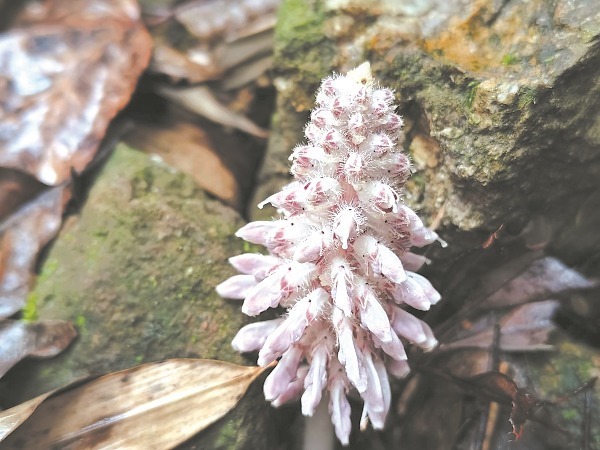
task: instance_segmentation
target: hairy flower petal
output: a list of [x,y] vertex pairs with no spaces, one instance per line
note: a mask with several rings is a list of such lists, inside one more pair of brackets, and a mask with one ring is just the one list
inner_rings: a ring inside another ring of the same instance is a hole
[[359,392],[363,392],[367,387],[367,381],[362,362],[362,353],[357,347],[353,334],[353,327],[351,323],[343,314],[340,310],[335,310],[333,316],[334,324],[337,333],[339,349],[338,354],[338,358],[344,367],[349,380],[356,388]]
[[426,350],[430,350],[437,346],[438,341],[435,338],[431,329],[427,324],[401,308],[393,307],[393,313],[392,326],[395,332]]
[[308,372],[308,366],[303,365],[298,368],[296,375],[296,378],[288,384],[287,388],[275,399],[271,403],[274,407],[278,407],[288,402],[299,398],[304,389],[304,381],[306,376]]
[[406,281],[394,287],[390,292],[397,303],[405,303],[417,309],[424,310],[429,310],[431,305],[435,304],[441,299],[440,295],[426,278],[418,274],[411,272],[407,272],[408,277]]
[[279,318],[276,319],[252,323],[245,326],[240,329],[232,341],[232,347],[239,352],[250,352],[259,350],[264,344],[267,338],[284,320]]
[[391,340],[388,342],[382,342],[376,337],[373,338],[375,346],[380,348],[390,357],[395,360],[401,361],[407,359],[407,355],[404,346],[399,338],[395,332],[391,332]]
[[284,354],[273,371],[269,375],[266,379],[263,388],[264,394],[267,401],[272,401],[276,399],[286,391],[290,383],[294,382],[303,353],[302,349],[296,346],[291,346]]
[[366,391],[360,394],[364,401],[363,420],[360,421],[364,424],[368,416],[375,429],[381,429],[384,427],[385,419],[391,403],[391,392],[386,370],[382,361],[373,358],[371,353],[367,352],[364,359],[368,381],[368,387]]
[[270,255],[265,255],[257,253],[246,253],[229,258],[229,261],[232,266],[240,272],[244,274],[251,274],[259,281],[265,278],[268,274],[271,271],[283,262],[283,259]]
[[386,368],[390,374],[397,378],[403,378],[407,376],[410,372],[410,368],[406,360],[398,360],[392,359],[387,361],[386,362]]
[[240,229],[234,235],[254,244],[267,245],[267,238],[270,232],[281,228],[284,224],[280,221],[257,221],[249,223]]
[[331,371],[333,374],[329,389],[330,393],[329,400],[329,408],[336,435],[343,445],[349,444],[349,438],[351,430],[351,409],[346,394],[346,388],[343,377],[341,374],[342,369],[338,362],[332,367]]
[[364,304],[360,310],[360,317],[361,323],[381,341],[385,343],[392,341],[392,331],[387,313],[380,303],[372,289],[367,287],[364,292],[364,296],[363,300]]
[[339,256],[332,261],[331,266],[332,278],[333,284],[331,289],[333,301],[336,306],[343,311],[346,316],[348,317],[352,316],[353,310],[353,306],[351,296],[353,277],[349,262]]
[[221,297],[233,299],[243,299],[247,296],[251,289],[257,285],[257,279],[252,275],[235,275],[216,286],[216,291]]
[[321,399],[323,390],[327,383],[327,367],[329,355],[329,350],[325,342],[320,343],[313,352],[309,370],[304,383],[305,391],[301,398],[302,410],[303,415],[312,416]]
[[339,240],[343,249],[348,249],[348,244],[350,239],[355,237],[358,231],[358,228],[360,221],[356,208],[352,207],[347,207],[340,210],[335,219],[333,226],[334,234]]
[[412,271],[416,271],[420,269],[424,264],[430,263],[430,260],[424,256],[415,254],[411,252],[406,252],[400,255],[400,259],[405,270]]

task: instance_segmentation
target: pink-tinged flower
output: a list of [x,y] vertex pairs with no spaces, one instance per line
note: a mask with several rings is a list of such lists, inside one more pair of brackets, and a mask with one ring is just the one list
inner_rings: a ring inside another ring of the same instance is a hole
[[259,351],[258,364],[264,366],[278,359],[278,363],[264,383],[264,396],[276,406],[300,397],[303,415],[312,415],[327,389],[331,417],[337,437],[344,445],[348,444],[351,430],[350,405],[345,395],[354,388],[364,401],[361,429],[370,422],[377,429],[383,428],[392,399],[388,375],[403,377],[410,371],[404,345],[413,344],[428,352],[438,344],[429,326],[411,313],[411,308],[427,310],[441,298],[427,279],[414,272],[429,260],[410,251],[411,247],[420,247],[440,240],[401,199],[402,188],[410,173],[409,159],[400,149],[402,119],[394,113],[392,90],[375,86],[367,62],[344,76],[330,77],[324,80],[317,94],[317,105],[305,130],[308,143],[295,147],[290,158],[295,181],[261,203],[259,207],[270,203],[279,210],[279,220],[248,223],[235,234],[241,238],[266,247],[268,255],[248,253],[230,258],[231,263],[240,273],[221,283],[216,289],[221,296],[243,300],[242,312],[252,316],[279,305],[287,310],[283,318],[254,323],[241,328],[232,344],[240,352]]

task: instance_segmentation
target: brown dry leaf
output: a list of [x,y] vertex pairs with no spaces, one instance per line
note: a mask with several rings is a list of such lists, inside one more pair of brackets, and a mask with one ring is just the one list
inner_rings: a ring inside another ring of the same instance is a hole
[[175,81],[186,80],[191,83],[197,83],[209,80],[217,79],[221,74],[221,70],[211,65],[207,66],[196,63],[192,60],[184,53],[169,46],[157,42],[154,49],[151,65],[151,70],[157,72],[166,74]]
[[20,310],[25,304],[25,299],[28,292],[30,275],[36,260],[37,254],[56,234],[60,227],[63,208],[70,195],[70,190],[63,185],[48,190],[27,204],[0,225],[0,318],[8,317]]
[[43,183],[56,186],[69,178],[72,170],[81,171],[93,157],[111,119],[127,103],[141,73],[148,63],[151,49],[151,39],[141,23],[137,6],[133,1],[97,1],[75,2],[68,0],[55,0],[42,3],[31,3],[19,21],[20,26],[0,35],[0,166],[15,168],[34,175]]
[[[265,0],[258,2],[254,0],[192,0],[180,3],[175,7],[165,6],[159,11],[154,4],[144,5],[144,11],[150,15],[146,18],[156,42],[151,70],[168,76],[176,81],[183,79],[193,83],[219,79],[228,71],[262,56],[271,55],[273,46],[273,32],[276,21],[276,10],[281,0]],[[262,73],[271,66],[262,64]],[[182,29],[187,33],[182,37]],[[253,66],[253,70],[257,72],[257,66]]]
[[[246,367],[218,361],[198,359],[171,359],[109,374],[49,398],[38,407],[34,414],[0,444],[0,449],[27,449],[60,448],[97,449],[119,448],[138,449],[170,449],[183,442],[223,416],[234,407],[250,385],[266,368]],[[14,421],[15,410],[22,405],[0,413],[0,431]]]
[[269,135],[268,131],[261,128],[244,116],[229,109],[218,101],[210,90],[210,89],[204,86],[197,86],[179,89],[164,86],[159,89],[160,94],[175,103],[189,111],[199,115],[224,126],[238,129],[254,136],[261,138],[265,138]]
[[453,377],[457,383],[471,393],[501,403],[512,405],[509,421],[513,427],[513,433],[517,439],[521,436],[525,422],[532,417],[540,405],[540,401],[534,396],[526,392],[517,386],[513,379],[502,373],[493,371],[480,374],[473,377],[462,379],[458,377]]
[[[476,306],[468,315],[469,320],[462,323],[457,323],[443,335],[440,350],[453,350],[465,348],[491,348],[495,326],[500,324],[500,335],[499,348],[504,351],[536,351],[553,349],[547,342],[550,332],[555,328],[552,321],[553,316],[560,306],[560,302],[554,299],[572,291],[595,288],[599,281],[588,279],[575,270],[568,267],[555,258],[546,257],[532,262],[527,268],[523,266],[524,257],[517,259],[493,271],[485,277],[482,290],[474,294],[474,298],[482,297],[486,299],[475,302]],[[485,292],[489,285],[494,286],[493,293]]]
[[[538,302],[522,305],[508,312],[497,322],[500,327],[499,349],[503,351],[521,352],[526,351],[542,351],[554,349],[548,343],[548,339],[551,332],[555,327],[552,321],[552,317],[560,305],[558,300],[547,300]],[[440,351],[474,348],[487,349],[492,347],[494,336],[494,328],[496,321],[484,316],[482,326],[473,325],[467,336],[440,345]]]
[[35,410],[45,399],[51,395],[54,391],[51,391],[27,401],[5,411],[0,412],[0,442],[3,440],[26,420],[28,419]]
[[214,147],[206,132],[194,124],[187,122],[178,121],[157,125],[136,124],[126,135],[125,140],[135,148],[142,149],[147,153],[158,156],[166,164],[190,175],[199,186],[240,211],[243,208],[240,187],[232,171],[222,161],[218,151]]
[[598,283],[589,280],[576,271],[568,267],[556,258],[546,257],[532,263],[527,269],[505,284],[484,301],[481,306],[485,308],[496,308],[516,305],[538,300],[546,299],[566,291],[580,289],[589,289],[595,287]]
[[43,321],[35,323],[28,323],[20,321],[5,320],[0,322],[0,379],[15,363],[28,356],[43,357],[43,358],[52,357],[63,351],[72,341],[76,337],[77,333],[72,324],[64,321]]
[[8,169],[0,167],[0,223],[21,207],[25,203],[41,193],[47,187],[43,184],[38,182],[35,178],[16,170]]
[[186,27],[191,34],[203,40],[209,40],[221,37],[228,41],[256,34],[274,28],[276,20],[276,11],[281,0],[266,0],[259,2],[251,0],[192,0],[177,7],[174,11],[175,18]]

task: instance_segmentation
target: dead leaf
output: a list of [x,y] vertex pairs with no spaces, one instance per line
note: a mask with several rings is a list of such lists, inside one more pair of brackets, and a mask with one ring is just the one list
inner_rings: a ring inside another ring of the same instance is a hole
[[178,21],[182,23],[192,35],[204,40],[208,40],[223,37],[228,41],[255,34],[273,28],[276,21],[276,10],[280,2],[279,0],[271,0],[259,2],[244,0],[237,1],[223,0],[193,0],[185,3],[175,9],[174,14]]
[[513,433],[517,439],[521,436],[525,422],[531,418],[540,405],[540,401],[532,395],[520,389],[512,379],[503,373],[497,372],[487,372],[462,381],[464,381],[471,386],[472,391],[480,395],[486,396],[490,399],[503,403],[510,403],[512,407],[509,420],[513,428]]
[[240,187],[231,169],[224,164],[221,157],[208,136],[202,129],[189,122],[172,121],[163,125],[137,123],[125,136],[125,140],[134,147],[152,155],[156,155],[166,164],[191,176],[199,186],[238,210],[243,208]]
[[51,391],[27,401],[5,411],[0,412],[0,442],[3,440],[26,420],[28,419],[35,410],[48,396],[52,395],[53,391]]
[[31,323],[20,321],[5,320],[0,322],[0,379],[15,363],[28,356],[32,356],[45,358],[54,356],[63,351],[72,341],[76,337],[77,333],[72,324],[64,321],[46,321]]
[[37,254],[56,234],[60,227],[63,208],[70,195],[70,190],[63,185],[48,190],[26,205],[4,222],[0,224],[0,318],[8,317],[20,310],[25,304],[25,299],[28,292],[30,275],[36,260]]
[[9,169],[0,167],[0,223],[7,218],[24,204],[38,195],[47,187],[35,179],[35,178],[16,170]]
[[593,288],[598,283],[589,280],[554,257],[546,257],[532,263],[526,270],[508,282],[495,292],[482,303],[482,307],[493,308],[511,306],[548,298],[570,290]]
[[551,331],[555,329],[552,318],[560,304],[556,299],[526,304],[511,310],[498,320],[488,315],[480,319],[478,323],[471,324],[468,330],[460,330],[453,341],[447,341],[440,345],[439,351],[455,350],[469,348],[488,349],[492,347],[494,334],[494,327],[497,322],[500,326],[499,350],[512,352],[535,351],[545,351],[550,350],[554,347],[548,344],[548,339]]
[[[145,11],[151,15],[145,17],[156,43],[150,70],[166,75],[175,81],[184,80],[193,83],[219,79],[232,69],[239,68],[243,73],[252,72],[253,79],[271,67],[270,59],[263,58],[260,64],[254,64],[255,59],[272,55],[273,43],[273,32],[276,21],[276,10],[281,0],[271,0],[259,2],[251,0],[191,0],[170,8],[167,4],[160,12],[152,5],[143,6]],[[235,78],[241,79],[243,75],[239,74]],[[240,85],[238,81],[229,85]]]
[[169,46],[157,42],[154,49],[152,60],[150,68],[152,71],[162,73],[169,76],[175,82],[186,80],[192,83],[197,83],[209,80],[217,79],[221,74],[221,70],[211,65],[197,64],[184,53]]
[[36,176],[41,182],[51,185],[60,184],[69,178],[72,170],[81,171],[93,157],[111,119],[128,102],[139,76],[148,63],[151,49],[151,39],[139,21],[137,6],[133,1],[113,2],[72,2],[68,0],[56,0],[30,4],[19,20],[19,27],[0,35],[0,166],[15,168]]
[[513,428],[513,433],[517,439],[520,437],[526,420],[531,419],[539,407],[542,402],[531,394],[518,387],[512,378],[503,373],[495,371],[491,371],[483,373],[470,377],[460,377],[438,370],[426,370],[426,373],[433,374],[438,377],[451,381],[469,394],[491,401],[506,405],[511,405],[512,409],[510,415],[509,420]]
[[159,89],[159,93],[170,100],[191,112],[195,113],[212,121],[228,127],[235,128],[257,137],[265,138],[269,135],[268,131],[259,127],[246,117],[227,108],[218,101],[207,87],[203,86],[197,86],[189,88],[177,89],[164,86]]
[[[538,449],[550,442],[557,444],[551,448],[565,448],[565,433],[548,418],[548,409],[539,410],[539,406],[549,402],[542,402],[519,387],[528,383],[538,375],[530,368],[538,358],[522,353],[561,349],[549,344],[550,333],[555,331],[554,316],[565,299],[584,294],[595,298],[593,289],[599,281],[588,279],[553,257],[540,258],[540,250],[522,254],[490,272],[480,275],[476,283],[477,288],[458,292],[469,300],[457,296],[448,300],[462,307],[438,326],[436,333],[441,343],[422,367],[411,364],[418,371],[413,380],[415,388],[401,396],[402,415],[398,420],[401,437],[398,442],[410,442],[414,448],[478,448],[480,424],[487,426],[486,416],[482,414],[481,403],[471,401],[474,396],[506,406],[498,412],[511,420],[513,434],[518,438],[522,433],[524,424],[535,414],[534,421],[528,424],[528,431],[520,442],[548,438]],[[500,420],[491,428],[492,434],[487,435],[497,448],[508,448],[506,434],[510,429],[508,422]],[[496,357],[502,362],[510,361],[511,370],[520,386],[512,378],[489,370],[498,366]],[[539,356],[541,362],[554,356],[554,352]],[[432,418],[438,418],[441,423],[431,428]],[[452,383],[440,383],[439,377]],[[436,377],[422,376],[433,372]],[[473,395],[465,397],[464,391]],[[456,349],[461,353],[450,353]]]
[[[170,449],[183,442],[223,416],[234,407],[250,385],[266,368],[241,366],[213,360],[171,359],[109,374],[50,397],[39,406],[34,414],[0,444],[0,449],[84,448],[89,449],[125,448],[132,449]],[[8,428],[22,405],[0,413],[0,430]]]

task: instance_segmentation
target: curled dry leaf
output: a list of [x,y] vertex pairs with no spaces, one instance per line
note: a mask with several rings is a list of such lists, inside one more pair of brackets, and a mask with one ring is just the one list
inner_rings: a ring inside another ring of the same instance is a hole
[[150,37],[139,21],[137,7],[133,1],[115,2],[72,2],[68,0],[55,0],[31,5],[20,19],[20,26],[0,35],[0,166],[16,168],[35,176],[44,184],[57,185],[69,178],[72,169],[80,172],[93,157],[111,119],[128,101],[139,76],[149,61],[151,46]]
[[23,207],[8,220],[0,224],[0,318],[8,317],[20,310],[25,304],[25,299],[28,292],[29,279],[39,250],[55,236],[60,227],[63,208],[70,195],[70,190],[63,185],[48,190]]
[[0,322],[0,379],[15,363],[28,356],[43,357],[43,358],[55,356],[62,351],[70,344],[77,334],[72,324],[64,321],[45,321],[34,323],[28,323],[20,321],[5,320]]
[[484,398],[498,402],[511,405],[511,411],[509,420],[513,428],[513,433],[517,439],[521,436],[525,422],[531,418],[540,405],[541,402],[531,394],[518,387],[514,380],[502,373],[493,371],[480,374],[473,377],[462,379],[458,377],[453,377],[455,381],[469,392]]
[[[0,430],[15,429],[0,445],[0,449],[69,448],[103,449],[110,448],[147,449],[151,448],[166,449],[175,447],[223,416],[234,407],[250,385],[266,368],[246,367],[218,361],[197,359],[172,359],[160,362],[145,364],[134,368],[109,374],[71,389],[66,389],[42,402],[27,421],[21,405],[0,413]],[[25,410],[33,412],[33,407]]]

